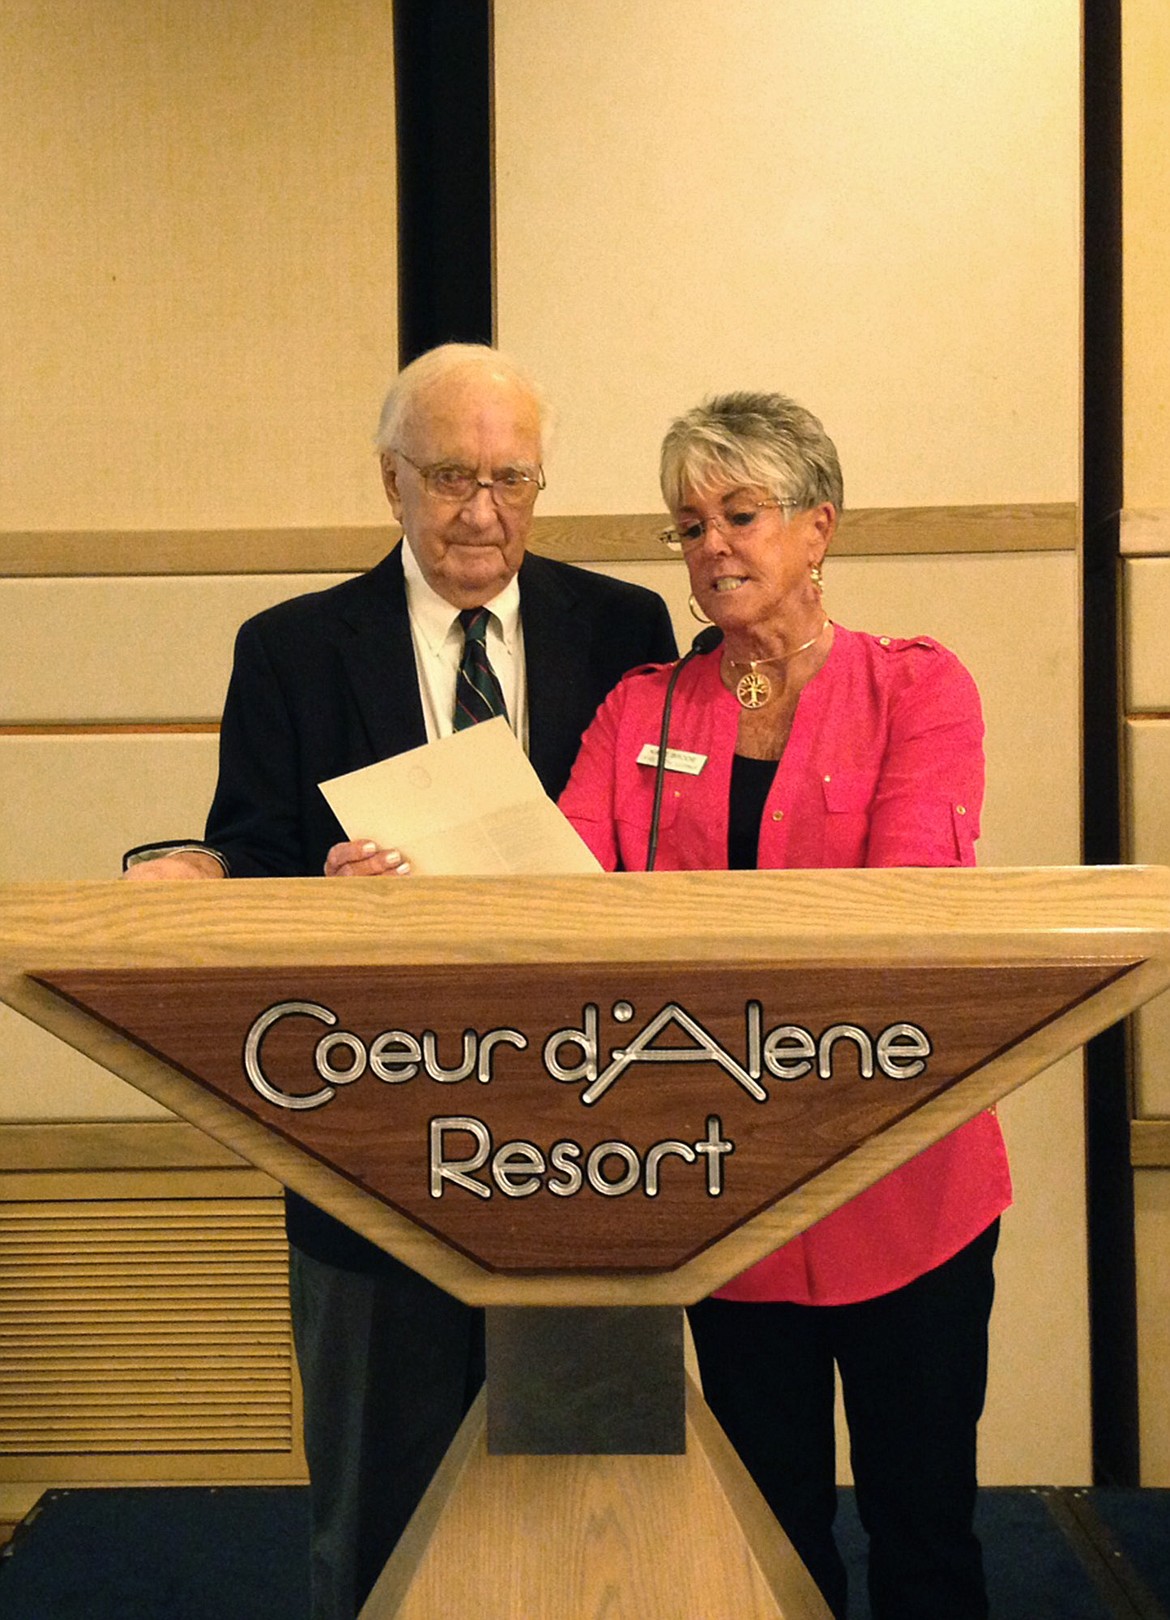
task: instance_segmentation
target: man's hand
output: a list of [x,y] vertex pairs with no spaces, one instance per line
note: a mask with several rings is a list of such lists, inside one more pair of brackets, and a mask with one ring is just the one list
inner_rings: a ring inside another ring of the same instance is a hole
[[196,850],[185,850],[153,859],[133,862],[122,875],[126,881],[223,879],[226,875],[222,864],[212,856]]
[[338,843],[329,850],[324,867],[326,877],[364,877],[368,876],[405,875],[411,871],[410,863],[398,849],[386,849],[369,840]]

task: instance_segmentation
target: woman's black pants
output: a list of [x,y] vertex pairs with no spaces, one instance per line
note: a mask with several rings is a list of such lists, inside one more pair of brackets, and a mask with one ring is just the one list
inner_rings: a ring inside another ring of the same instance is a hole
[[983,1406],[987,1372],[987,1331],[994,1287],[992,1265],[1000,1225],[997,1221],[953,1258],[904,1287],[872,1300],[837,1307],[706,1299],[689,1311],[706,1400],[837,1617],[846,1620],[846,1572],[831,1530],[836,1510],[834,1410],[834,1367],[840,1369],[858,1511],[869,1538],[869,1590],[873,1620],[984,1620],[988,1613],[980,1547],[972,1526],[976,1495],[976,1430]]

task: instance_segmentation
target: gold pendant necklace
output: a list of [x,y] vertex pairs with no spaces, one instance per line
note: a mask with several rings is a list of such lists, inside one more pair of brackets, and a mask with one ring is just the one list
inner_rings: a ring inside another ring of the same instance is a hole
[[741,706],[746,709],[757,709],[763,707],[770,701],[772,693],[771,684],[766,675],[758,674],[753,666],[748,673],[741,677],[735,688],[735,695]]
[[[772,696],[772,684],[765,674],[759,673],[758,665],[776,662],[786,662],[815,645],[831,622],[826,617],[815,635],[806,642],[786,653],[767,658],[748,661],[748,672],[741,677],[734,688],[734,694],[743,709],[756,710],[768,705]],[[739,661],[728,659],[731,668],[740,667]]]

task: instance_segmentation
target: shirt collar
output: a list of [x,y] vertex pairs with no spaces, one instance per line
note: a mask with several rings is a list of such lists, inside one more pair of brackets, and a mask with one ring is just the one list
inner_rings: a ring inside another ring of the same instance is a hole
[[[441,647],[458,621],[459,611],[436,592],[425,578],[408,540],[403,536],[402,557],[408,608],[412,623],[435,652]],[[502,592],[484,604],[498,620],[505,645],[512,649],[519,626],[520,596],[518,576],[514,576]]]

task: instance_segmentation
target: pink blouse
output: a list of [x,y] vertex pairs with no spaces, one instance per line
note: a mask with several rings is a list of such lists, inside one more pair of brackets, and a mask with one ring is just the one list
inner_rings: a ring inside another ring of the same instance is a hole
[[[876,637],[836,627],[829,658],[801,693],[789,739],[766,800],[759,839],[759,868],[973,865],[983,792],[982,714],[975,683],[957,658],[934,640]],[[720,1289],[720,1298],[845,1304],[890,1292],[947,1260],[985,1229],[1012,1201],[1006,1154],[997,1119],[989,1112],[976,1117]],[[654,767],[638,761],[647,743],[657,746],[669,666],[649,666],[629,674],[611,693],[586,733],[560,807],[606,869],[644,870],[654,790]],[[655,867],[664,871],[726,868],[730,781],[740,709],[721,681],[718,650],[692,660],[676,682],[669,747],[706,757],[697,775],[667,770]]]

